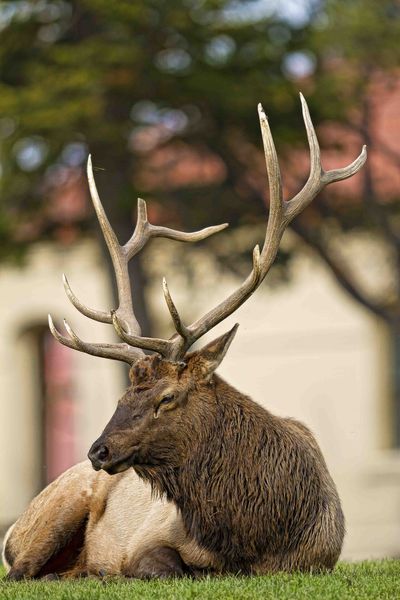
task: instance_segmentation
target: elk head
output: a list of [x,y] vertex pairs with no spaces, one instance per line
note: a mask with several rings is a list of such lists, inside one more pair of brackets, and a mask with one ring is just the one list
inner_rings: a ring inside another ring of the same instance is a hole
[[220,363],[234,337],[238,326],[236,324],[229,332],[209,344],[199,351],[187,355],[184,361],[167,361],[156,354],[137,361],[130,370],[131,386],[119,401],[116,411],[100,437],[92,446],[88,455],[96,471],[101,468],[112,474],[123,471],[130,466],[147,467],[166,465],[171,468],[180,466],[186,461],[193,446],[193,436],[195,431],[202,431],[204,424],[216,409],[216,403],[212,375]]
[[[346,167],[324,172],[321,163],[319,145],[305,99],[300,95],[310,151],[310,172],[308,180],[300,192],[287,202],[283,200],[279,165],[267,118],[261,106],[258,107],[269,185],[269,214],[262,251],[257,245],[253,251],[253,268],[243,283],[221,303],[190,325],[183,324],[164,278],[163,283],[164,295],[176,332],[170,339],[149,338],[143,337],[133,311],[128,265],[129,260],[141,250],[151,237],[164,237],[185,242],[201,240],[225,228],[227,224],[211,227],[192,233],[186,233],[148,223],[145,201],[139,199],[137,223],[131,238],[124,246],[120,245],[103,209],[94,181],[90,156],[88,160],[88,181],[94,207],[112,259],[117,282],[119,305],[116,310],[98,311],[83,305],[74,294],[64,276],[65,290],[72,304],[84,315],[97,321],[112,324],[122,342],[114,344],[95,344],[82,341],[65,321],[65,327],[70,337],[60,335],[49,315],[50,330],[56,339],[66,346],[92,355],[124,361],[131,366],[130,375],[131,385],[120,400],[113,416],[100,437],[92,446],[89,457],[95,469],[104,469],[110,473],[120,472],[132,466],[165,464],[170,467],[178,466],[187,456],[191,444],[190,430],[205,410],[213,410],[213,373],[225,355],[238,326],[197,352],[186,354],[194,342],[240,307],[253,293],[263,280],[274,262],[285,228],[313,199],[327,184],[350,177],[360,169],[366,160],[366,146],[356,160]],[[142,350],[153,352],[152,356],[146,356]]]

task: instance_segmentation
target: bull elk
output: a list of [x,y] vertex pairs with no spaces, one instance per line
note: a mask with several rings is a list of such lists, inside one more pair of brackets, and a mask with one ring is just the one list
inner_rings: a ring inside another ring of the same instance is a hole
[[170,339],[143,338],[133,310],[127,263],[153,236],[194,243],[222,230],[226,225],[211,227],[190,234],[149,223],[144,200],[139,199],[136,229],[127,243],[121,247],[99,200],[89,156],[88,178],[92,201],[115,268],[119,302],[117,310],[98,311],[81,304],[64,277],[65,290],[71,302],[83,315],[100,322],[112,324],[122,342],[110,344],[85,343],[65,321],[67,336],[60,333],[49,316],[50,331],[61,344],[91,355],[123,361],[130,365],[130,384],[100,437],[93,443],[86,461],[74,466],[43,490],[6,534],[3,555],[10,579],[35,578],[55,573],[67,576],[110,574],[144,578],[177,576],[202,572],[260,574],[282,571],[314,571],[332,569],[340,555],[345,529],[339,497],[315,438],[306,426],[290,418],[278,418],[229,385],[215,373],[234,338],[238,325],[201,349],[188,353],[193,343],[237,309],[253,294],[272,266],[285,228],[327,184],[355,175],[367,159],[365,146],[357,159],[346,167],[325,172],[321,165],[319,146],[306,102],[301,95],[303,115],[310,149],[310,175],[302,190],[288,202],[283,200],[279,165],[267,118],[260,104],[259,113],[269,184],[269,215],[263,248],[254,247],[252,271],[241,285],[222,302],[189,326],[183,323],[164,278],[163,292],[176,332]]

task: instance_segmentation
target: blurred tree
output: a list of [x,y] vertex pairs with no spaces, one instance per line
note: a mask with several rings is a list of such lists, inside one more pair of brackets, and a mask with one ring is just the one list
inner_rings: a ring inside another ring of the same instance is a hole
[[[189,229],[229,220],[233,225],[260,220],[264,212],[263,197],[249,192],[248,171],[238,151],[245,144],[261,147],[256,108],[257,101],[264,99],[273,122],[276,138],[289,143],[298,133],[299,109],[292,82],[283,74],[282,65],[286,55],[298,47],[305,35],[302,27],[291,28],[285,20],[262,3],[221,0],[150,0],[140,3],[122,0],[116,3],[104,0],[3,1],[0,10],[1,37],[0,123],[2,159],[2,209],[0,213],[1,256],[15,256],[40,231],[51,235],[65,225],[66,214],[58,215],[51,201],[55,186],[68,179],[84,163],[89,149],[93,156],[100,192],[121,241],[131,235],[133,198],[143,194],[153,200],[153,211],[158,210],[158,221],[165,213],[170,224],[175,217],[176,225]],[[168,175],[166,184],[148,168],[149,158],[165,147],[173,153],[166,156],[172,175]],[[186,167],[194,169],[195,175],[188,180],[177,168],[190,149],[191,155]],[[143,302],[138,308],[145,331],[149,329]],[[142,274],[137,261],[132,267],[137,280]]]

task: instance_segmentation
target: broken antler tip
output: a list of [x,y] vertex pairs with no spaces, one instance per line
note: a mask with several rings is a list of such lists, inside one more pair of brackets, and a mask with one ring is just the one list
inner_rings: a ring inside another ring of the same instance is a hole
[[137,198],[137,209],[138,221],[144,222],[147,221],[147,208],[146,201],[141,198]]

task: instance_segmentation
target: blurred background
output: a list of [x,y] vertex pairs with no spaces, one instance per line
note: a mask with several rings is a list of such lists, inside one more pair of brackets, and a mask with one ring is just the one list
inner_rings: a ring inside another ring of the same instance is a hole
[[75,293],[88,306],[107,310],[116,305],[112,268],[89,199],[84,166],[91,151],[99,193],[121,243],[127,241],[134,227],[137,196],[147,199],[150,222],[189,231],[228,221],[230,228],[200,244],[186,245],[168,240],[155,240],[131,263],[135,310],[145,335],[170,336],[172,328],[162,295],[161,278],[165,275],[182,316],[190,323],[228,295],[250,271],[252,248],[263,240],[268,210],[267,182],[256,105],[261,101],[268,116],[280,159],[287,199],[297,192],[308,178],[308,152],[298,93],[306,95],[320,141],[326,168],[344,166],[357,156],[363,143],[368,145],[369,159],[359,175],[325,189],[285,234],[276,264],[256,294],[236,314],[211,332],[214,337],[238,321],[241,328],[219,372],[231,383],[273,412],[302,419],[316,434],[342,497],[348,530],[343,558],[354,559],[400,555],[400,2],[396,0],[144,0],[140,2],[97,0],[1,1],[0,6],[0,390],[0,535],[44,485],[83,457],[108,420],[127,382],[126,366],[80,353],[61,346],[49,334],[46,314],[50,312],[61,330],[64,316],[85,341],[113,341],[112,327],[87,320],[68,303],[60,276],[65,272]]

